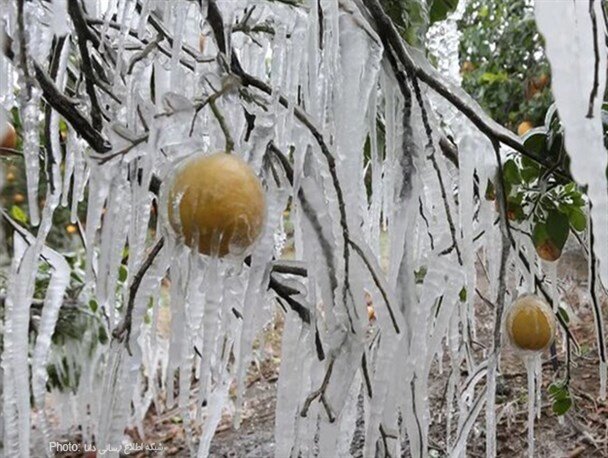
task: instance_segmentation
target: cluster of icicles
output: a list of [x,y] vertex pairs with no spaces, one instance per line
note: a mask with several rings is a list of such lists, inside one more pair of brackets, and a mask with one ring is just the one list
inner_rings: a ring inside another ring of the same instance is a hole
[[[38,202],[40,179],[52,180],[41,213],[31,204],[28,215],[37,232],[16,231],[3,322],[2,389],[3,456],[49,453],[48,442],[74,435],[101,448],[121,444],[125,427],[136,427],[144,438],[143,418],[153,404],[157,412],[178,407],[191,456],[207,457],[215,430],[227,408],[238,427],[248,367],[262,350],[252,350],[254,340],[278,312],[285,315],[275,425],[275,456],[351,456],[354,436],[364,456],[373,458],[377,451],[398,457],[405,448],[414,457],[428,456],[430,422],[445,422],[444,450],[452,456],[464,456],[469,436],[485,427],[489,457],[496,452],[495,386],[498,363],[489,340],[483,353],[473,347],[479,327],[474,306],[478,276],[487,274],[487,298],[498,295],[501,236],[493,204],[474,197],[474,182],[484,183],[496,173],[493,146],[463,115],[421,83],[421,105],[414,95],[406,101],[383,54],[383,46],[359,1],[303,1],[300,7],[277,1],[219,1],[229,52],[237,55],[245,71],[274,88],[270,95],[249,87],[228,90],[213,102],[225,125],[221,125],[209,104],[199,110],[196,104],[227,85],[225,66],[232,58],[217,59],[218,49],[207,16],[207,2],[174,1],[86,0],[86,21],[100,41],[93,58],[108,65],[106,90],[95,90],[105,115],[103,132],[113,149],[104,155],[95,153],[70,125],[62,155],[58,112],[50,112],[50,146],[57,161],[45,171],[40,169],[41,92],[35,83],[28,92],[34,62],[46,70],[53,37],[70,36],[62,43],[55,86],[64,91],[70,72],[78,78],[76,31],[68,19],[67,1],[24,2],[26,56],[22,56],[18,39],[13,39],[13,61],[0,54],[0,100],[4,113],[16,106],[21,114],[29,202]],[[169,236],[146,272],[135,296],[130,350],[116,338],[91,350],[91,335],[61,348],[50,344],[71,269],[63,256],[45,245],[55,208],[68,206],[76,223],[78,202],[85,200],[86,286],[79,297],[84,305],[94,298],[106,315],[109,334],[121,323],[134,277],[166,227],[155,227],[156,241],[147,237],[154,194],[149,191],[152,177],[165,178],[177,161],[194,153],[224,150],[227,128],[237,153],[264,179],[267,205],[265,228],[246,266],[242,259],[205,257],[187,249]],[[602,138],[598,128],[599,100],[593,106],[594,118],[585,118],[577,107],[588,104],[588,91],[567,92],[572,78],[589,88],[593,49],[588,2],[538,2],[537,13],[554,71],[554,91],[566,128],[575,176],[588,183],[597,218],[596,247],[606,281],[606,182]],[[437,55],[442,77],[411,49],[416,63],[438,77],[455,79],[453,91],[468,100],[458,87],[458,35],[453,17],[429,32],[429,49]],[[523,292],[534,291],[534,277],[545,271],[527,237],[516,234],[518,247],[532,262],[527,270],[513,249],[508,260],[507,303]],[[30,305],[41,256],[52,269],[35,342],[29,342]],[[284,209],[293,225],[294,262],[305,269],[307,276],[271,272],[285,245]],[[47,392],[47,363],[68,360],[66,377],[79,380],[76,390]],[[19,37],[16,2],[0,0],[0,18],[10,37]],[[170,333],[158,334],[162,279],[169,279]],[[296,313],[283,302],[279,307],[269,280],[280,280],[306,310]],[[458,168],[444,157],[437,143],[445,127],[459,149]],[[318,141],[296,115],[296,103],[323,139],[336,163],[332,167]],[[442,411],[430,410],[430,399],[438,396],[431,383],[441,373],[446,381]],[[268,157],[268,142],[292,157],[290,174]],[[88,118],[92,109],[83,84],[75,95],[84,101],[77,107]],[[127,281],[118,282],[125,246],[129,248]],[[555,304],[560,303],[553,266],[547,272]],[[598,38],[600,69],[605,67],[605,43]],[[374,303],[376,320],[369,324],[367,302]],[[260,23],[273,32],[243,32]],[[540,393],[540,370],[529,384]],[[604,72],[599,71],[598,94],[604,93]],[[428,138],[423,110],[434,133]],[[603,20],[597,20],[600,38],[604,35]],[[15,62],[29,62],[28,74]],[[596,17],[601,18],[600,2],[595,2]],[[230,387],[236,386],[236,399],[229,397]],[[576,49],[559,44],[566,38]],[[482,259],[484,274],[475,266]]]

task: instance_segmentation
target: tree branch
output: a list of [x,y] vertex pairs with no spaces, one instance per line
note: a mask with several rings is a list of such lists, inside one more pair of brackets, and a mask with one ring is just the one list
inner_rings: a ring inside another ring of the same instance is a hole
[[42,90],[45,100],[59,113],[63,116],[91,147],[92,149],[101,154],[106,153],[111,150],[111,146],[108,142],[73,105],[69,99],[61,93],[45,70],[38,64],[34,62],[34,67],[36,78]]
[[132,326],[132,315],[135,303],[136,296],[142,281],[146,273],[152,264],[154,260],[164,245],[164,239],[162,236],[155,244],[143,263],[140,267],[133,279],[129,288],[129,294],[127,306],[123,320],[113,331],[113,338],[120,341],[124,339],[128,351],[131,356],[130,341],[129,343]]
[[95,78],[87,45],[88,39],[90,35],[87,24],[84,18],[84,14],[80,1],[74,0],[68,2],[68,10],[69,14],[72,19],[78,40],[78,45],[81,58],[81,70],[85,77],[85,87],[91,103],[91,113],[92,125],[97,131],[101,131],[102,127],[101,111],[95,89]]
[[[424,68],[418,65],[410,54],[406,45],[395,27],[393,22],[385,12],[379,0],[361,0],[366,7],[376,26],[375,28],[383,43],[387,52],[393,51],[397,60],[404,68],[408,75],[417,77],[449,102],[462,113],[483,133],[492,141],[497,141],[506,145],[543,166],[548,168],[552,165],[528,151],[519,138],[505,128],[483,115],[483,111],[475,101],[464,92],[458,93],[429,65]],[[560,171],[559,175],[570,180],[572,178],[566,173]]]

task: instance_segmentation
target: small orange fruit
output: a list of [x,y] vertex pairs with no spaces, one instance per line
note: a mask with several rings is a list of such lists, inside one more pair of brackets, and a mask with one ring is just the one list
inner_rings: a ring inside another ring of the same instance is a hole
[[0,143],[0,148],[15,149],[17,141],[17,135],[15,130],[13,126],[8,122],[6,125],[5,131]]
[[535,126],[529,121],[524,121],[518,125],[517,132],[519,136],[523,136],[524,135]]
[[555,261],[560,258],[562,251],[550,240],[548,239],[536,247],[537,254],[543,260],[551,262]]
[[250,166],[236,155],[222,152],[206,156],[199,155],[185,160],[176,170],[170,183],[167,206],[169,222],[174,231],[182,236],[185,244],[193,248],[197,246],[200,253],[222,257],[229,253],[243,253],[254,243],[262,232],[266,209],[264,192],[260,181]]
[[544,88],[548,85],[550,81],[550,77],[546,74],[541,74],[537,79],[535,83],[538,88],[542,90]]
[[521,350],[536,351],[541,351],[547,348],[553,341],[555,333],[556,323],[555,317],[550,307],[538,296],[529,294],[520,296],[510,307],[506,316],[506,326],[508,335],[511,343],[517,348]]
[[66,232],[70,235],[76,234],[78,232],[78,228],[74,225],[72,224],[68,224],[66,227]]
[[475,65],[472,62],[468,61],[464,61],[461,67],[461,74],[469,73],[473,71],[475,69]]
[[16,177],[14,173],[12,172],[8,172],[6,176],[6,179],[8,183],[15,181]]
[[24,195],[20,193],[16,193],[13,197],[13,202],[16,204],[20,204],[24,202],[25,201],[25,197]]

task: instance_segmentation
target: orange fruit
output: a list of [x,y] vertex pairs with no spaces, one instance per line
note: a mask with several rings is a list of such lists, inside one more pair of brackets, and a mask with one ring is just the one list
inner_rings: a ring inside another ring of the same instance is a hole
[[8,183],[15,181],[16,177],[14,173],[12,172],[8,172],[6,176],[6,179]]
[[537,87],[541,90],[547,86],[549,84],[550,80],[549,76],[546,74],[541,74],[537,79],[535,83]]
[[66,227],[66,232],[71,235],[76,234],[78,230],[76,226],[72,224],[68,224]]
[[180,235],[186,245],[192,248],[197,248],[200,253],[222,257],[229,253],[242,254],[256,241],[262,231],[266,212],[265,195],[260,181],[250,166],[236,155],[222,152],[206,156],[199,155],[185,160],[175,171],[170,184],[167,206],[169,223],[175,232]]
[[536,247],[537,254],[543,260],[552,262],[557,260],[561,255],[561,250],[550,240],[548,239]]
[[24,202],[25,201],[25,197],[24,195],[20,193],[16,193],[13,197],[13,202],[16,204],[20,204]]
[[15,149],[17,141],[17,135],[15,130],[13,126],[9,123],[7,123],[3,137],[1,138],[0,147],[10,149]]
[[475,69],[475,65],[472,62],[468,61],[464,61],[461,67],[461,74],[469,73],[473,71]]
[[529,294],[521,296],[512,304],[507,312],[506,319],[506,326],[508,335],[512,345],[521,350],[536,351],[541,351],[547,348],[553,341],[555,333],[556,323],[555,317],[550,307],[538,296]]
[[521,136],[525,135],[528,131],[534,127],[532,123],[529,121],[524,121],[518,125],[517,132],[519,136]]

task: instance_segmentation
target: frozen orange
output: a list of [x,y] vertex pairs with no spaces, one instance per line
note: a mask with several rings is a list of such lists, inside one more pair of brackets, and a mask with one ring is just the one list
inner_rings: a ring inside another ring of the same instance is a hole
[[266,211],[264,190],[259,179],[249,165],[236,155],[222,152],[206,156],[196,156],[185,160],[176,170],[171,182],[168,198],[168,215],[170,224],[174,231],[181,236],[185,244],[192,248],[197,248],[200,253],[222,257],[230,253],[242,253],[252,246],[262,232]]
[[511,342],[516,348],[523,350],[536,351],[540,351],[548,347],[552,342],[554,338],[556,324],[553,312],[546,302],[536,295],[523,295],[518,298],[510,307],[507,313],[506,320],[506,326],[508,335]]

